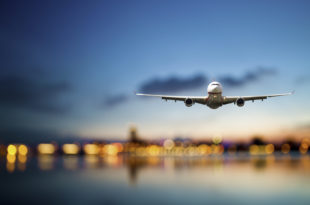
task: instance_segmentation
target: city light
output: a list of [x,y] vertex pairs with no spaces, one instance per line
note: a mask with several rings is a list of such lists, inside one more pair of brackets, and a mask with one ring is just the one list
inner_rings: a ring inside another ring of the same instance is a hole
[[290,145],[286,143],[287,144],[283,144],[281,147],[281,149],[282,153],[287,154],[290,152]]
[[26,145],[21,144],[21,145],[18,146],[18,153],[21,155],[27,155],[28,151],[28,149]]
[[16,159],[16,155],[14,155],[8,154],[7,157],[7,162],[10,163],[15,163]]
[[103,150],[104,154],[111,155],[117,155],[118,153],[118,147],[115,145],[111,144],[107,144],[106,146],[105,144]]
[[90,155],[94,155],[99,154],[100,150],[100,147],[98,145],[94,144],[88,144],[84,145],[83,149],[85,153],[86,154]]
[[308,144],[304,143],[302,143],[299,148],[300,153],[302,154],[306,154],[308,150],[308,146],[309,148]]
[[171,150],[174,146],[174,141],[170,139],[166,139],[168,140],[165,140],[163,146],[164,144],[165,149]]
[[39,144],[37,148],[37,149],[40,155],[41,154],[54,154],[56,150],[56,149],[55,145],[51,144]]
[[13,155],[15,155],[17,153],[17,149],[15,145],[10,144],[7,148],[7,150],[8,154]]
[[274,145],[273,144],[269,144],[265,146],[265,150],[266,154],[272,154],[274,151]]
[[64,144],[62,147],[63,152],[66,154],[70,155],[74,155],[79,153],[80,149],[79,145],[75,144]]

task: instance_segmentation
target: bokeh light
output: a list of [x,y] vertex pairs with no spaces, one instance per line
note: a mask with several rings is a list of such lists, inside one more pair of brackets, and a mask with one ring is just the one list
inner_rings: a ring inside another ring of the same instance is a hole
[[17,153],[17,149],[15,145],[10,144],[7,148],[7,150],[8,154],[13,155],[15,155]]
[[28,149],[26,145],[21,144],[21,145],[18,146],[18,153],[21,155],[27,155],[28,151]]
[[79,145],[75,144],[64,144],[62,147],[62,149],[65,154],[74,155],[79,153],[80,149]]
[[39,144],[37,147],[39,154],[55,154],[53,153],[57,150],[56,149],[55,145],[51,144],[47,144],[41,143],[43,144]]

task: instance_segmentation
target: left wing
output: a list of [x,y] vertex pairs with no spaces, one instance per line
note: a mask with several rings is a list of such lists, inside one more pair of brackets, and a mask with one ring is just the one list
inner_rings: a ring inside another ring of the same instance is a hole
[[235,103],[237,99],[241,98],[242,99],[245,101],[252,101],[254,102],[256,100],[262,100],[272,97],[285,96],[294,94],[294,91],[293,91],[289,93],[277,94],[271,95],[255,96],[227,96],[223,97],[223,104]]
[[145,94],[140,93],[136,93],[137,96],[143,96],[154,97],[158,97],[162,99],[167,101],[168,100],[181,101],[185,102],[186,99],[192,99],[193,101],[193,102],[201,104],[206,104],[206,101],[207,97],[205,96],[177,96],[161,95]]

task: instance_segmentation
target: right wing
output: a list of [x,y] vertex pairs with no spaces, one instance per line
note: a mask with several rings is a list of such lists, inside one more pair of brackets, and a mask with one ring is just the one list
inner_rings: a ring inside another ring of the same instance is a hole
[[186,99],[192,99],[194,103],[204,104],[205,106],[207,99],[207,97],[205,96],[177,96],[161,95],[145,94],[140,93],[136,93],[137,96],[143,96],[154,97],[158,97],[162,99],[167,101],[168,100],[172,100],[176,102],[177,101],[181,101],[185,102]]
[[283,96],[290,95],[294,94],[294,91],[293,91],[289,93],[278,94],[270,95],[254,96],[224,96],[223,99],[223,104],[235,103],[237,99],[241,98],[245,101],[252,101],[254,102],[256,100],[263,100],[268,98],[273,97]]

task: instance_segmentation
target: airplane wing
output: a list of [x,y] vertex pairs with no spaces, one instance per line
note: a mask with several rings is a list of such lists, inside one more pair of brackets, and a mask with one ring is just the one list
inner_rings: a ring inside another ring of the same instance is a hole
[[237,99],[241,98],[242,99],[245,101],[252,101],[254,102],[256,100],[262,100],[272,97],[284,96],[289,95],[291,95],[295,92],[293,91],[289,93],[278,94],[270,95],[254,96],[227,96],[223,97],[223,104],[235,103]]
[[158,97],[162,99],[167,101],[168,100],[172,100],[176,102],[177,101],[181,101],[185,102],[186,99],[190,99],[193,100],[194,103],[204,104],[205,106],[207,97],[205,96],[178,96],[162,95],[145,94],[140,93],[136,93],[137,96],[143,96],[154,97]]

